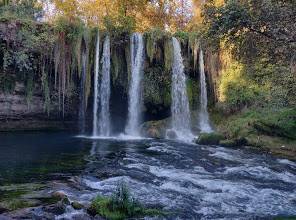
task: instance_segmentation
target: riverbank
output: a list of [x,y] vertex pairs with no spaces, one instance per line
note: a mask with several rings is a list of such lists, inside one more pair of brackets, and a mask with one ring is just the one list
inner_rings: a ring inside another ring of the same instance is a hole
[[228,115],[222,113],[216,109],[211,111],[211,118],[216,127],[217,132],[223,135],[227,139],[219,143],[223,146],[228,146],[235,147],[235,145],[245,145],[260,149],[276,156],[294,160],[296,159],[296,108],[290,108],[269,109],[265,108],[250,108]]

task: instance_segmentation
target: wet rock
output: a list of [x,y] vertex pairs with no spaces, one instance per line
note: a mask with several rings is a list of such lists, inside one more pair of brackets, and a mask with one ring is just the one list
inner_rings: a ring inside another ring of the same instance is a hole
[[87,209],[87,213],[92,216],[96,216],[97,214],[97,212],[93,206],[89,206]]
[[196,141],[197,144],[206,145],[217,145],[219,144],[221,140],[225,139],[224,136],[218,133],[201,133]]
[[0,219],[3,220],[10,220],[12,219],[8,217],[0,214]]
[[70,205],[70,202],[68,198],[66,197],[64,198],[60,201],[63,205]]
[[94,216],[94,219],[97,220],[106,220],[101,216],[98,215]]
[[19,209],[30,207],[34,207],[40,205],[41,202],[39,200],[31,199],[16,198],[16,199],[7,200],[3,202],[1,202],[0,206],[5,209],[10,210],[8,211],[13,211]]
[[248,143],[247,139],[243,137],[239,138],[235,140],[237,146],[246,146]]
[[243,138],[239,138],[237,139],[232,139],[222,140],[220,141],[220,145],[224,147],[239,147],[248,145],[248,143],[247,139]]
[[154,121],[149,121],[142,124],[141,130],[141,134],[144,136],[152,138],[156,138],[160,139],[161,138],[165,138],[167,129],[169,126],[170,119],[164,119],[164,120]]
[[[0,203],[0,214],[10,211],[5,207],[3,207]],[[1,218],[0,217],[0,219],[1,219]]]
[[67,197],[66,194],[60,191],[57,191],[53,193],[52,196],[56,198],[59,198],[61,200]]
[[176,132],[172,130],[168,130],[166,134],[169,139],[176,139],[177,137],[177,136]]
[[47,213],[51,213],[55,215],[60,215],[64,213],[65,212],[65,208],[61,203],[57,203],[57,204],[50,205],[42,207],[42,211]]
[[82,214],[78,214],[71,217],[72,220],[91,220],[92,218],[88,215],[85,213],[80,213]]
[[0,214],[0,218],[1,220],[4,219],[33,219],[33,212],[32,214],[31,209],[25,208],[27,209],[20,209],[12,212],[8,212],[2,215],[2,217]]
[[75,209],[77,210],[85,208],[84,207],[84,206],[78,202],[75,201],[71,203],[71,206]]
[[226,139],[228,140],[222,140],[220,141],[220,145],[224,147],[235,147],[236,146],[236,142],[234,140],[230,140]]
[[3,214],[2,217],[0,214],[0,219],[10,219],[8,220],[15,219],[38,219],[47,220],[54,219],[55,217],[55,215],[51,213],[43,212],[40,206],[35,208],[29,208],[21,209],[11,212]]
[[64,208],[66,206],[71,204],[68,198],[67,199],[67,195],[62,192],[58,191],[56,193],[55,191],[52,195],[54,199],[55,197],[55,199],[60,200],[56,203],[56,207],[57,206],[60,208]]

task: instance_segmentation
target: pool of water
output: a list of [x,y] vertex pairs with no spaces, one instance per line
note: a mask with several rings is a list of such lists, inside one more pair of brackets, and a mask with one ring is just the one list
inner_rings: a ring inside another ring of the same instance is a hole
[[62,178],[79,173],[84,167],[86,163],[84,157],[89,151],[87,141],[75,138],[74,134],[70,134],[62,132],[56,133],[52,133],[36,132],[32,133],[28,132],[19,132],[17,133],[0,133],[0,184],[23,183],[29,182]]
[[[216,146],[203,146],[163,140],[130,140],[108,139],[89,139],[66,133],[1,133],[0,138],[0,184],[60,180],[59,184],[51,184],[52,190],[61,191],[67,195],[71,201],[78,201],[86,204],[97,195],[111,195],[119,184],[125,183],[135,198],[146,205],[156,205],[171,213],[171,218],[192,219],[196,218],[215,219],[224,219],[269,218],[275,216],[296,216],[296,163],[291,161],[277,158],[247,149],[233,149]],[[62,215],[71,218],[74,214],[70,212]]]

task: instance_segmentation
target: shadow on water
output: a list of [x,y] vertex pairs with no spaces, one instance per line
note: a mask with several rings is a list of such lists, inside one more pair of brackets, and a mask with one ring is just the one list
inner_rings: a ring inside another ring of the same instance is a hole
[[0,133],[0,180],[0,184],[17,183],[22,183],[45,180],[66,178],[68,176],[77,174],[84,168],[85,162],[84,158],[88,151],[89,144],[82,140],[77,140],[73,135],[62,132],[57,133],[51,132],[36,132],[32,133],[26,132],[18,133]]

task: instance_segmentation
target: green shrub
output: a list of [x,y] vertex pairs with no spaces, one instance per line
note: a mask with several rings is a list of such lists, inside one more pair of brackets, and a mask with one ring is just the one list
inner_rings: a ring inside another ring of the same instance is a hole
[[251,78],[260,85],[265,88],[266,88],[266,92],[265,92],[267,104],[268,104],[274,107],[284,107],[296,105],[296,75],[292,73],[290,67],[278,64],[272,64],[269,60],[265,59],[257,60],[254,65],[250,65],[246,66],[246,72],[250,78]]
[[105,28],[107,29],[108,33],[110,33],[111,37],[115,37],[115,38],[119,36],[132,33],[135,29],[136,25],[135,19],[134,18],[130,16],[119,15],[115,17],[108,16],[104,17],[104,20],[103,20]]
[[264,87],[262,87],[257,83],[248,78],[245,69],[244,65],[237,62],[233,62],[226,70],[225,69],[221,75],[219,87],[220,96],[219,98],[222,103],[226,105],[229,109],[237,111],[241,109],[246,106],[250,106],[256,102],[262,102],[264,98]]
[[64,33],[65,35],[65,41],[70,43],[77,40],[77,38],[83,34],[84,30],[84,25],[82,21],[78,18],[77,17],[70,19],[64,16],[61,16],[60,18],[59,16],[55,23],[55,30],[59,33]]
[[186,43],[187,41],[188,43],[189,37],[189,33],[187,32],[181,31],[179,31],[175,33],[174,36],[175,37],[179,39],[182,44]]
[[224,136],[218,133],[201,133],[198,138],[196,143],[198,144],[205,145],[217,145],[221,142],[220,141],[224,139]]
[[296,108],[285,108],[273,109],[266,107],[264,108],[256,108],[248,109],[242,112],[237,113],[226,118],[218,123],[218,127],[219,131],[223,133],[227,138],[234,139],[242,137],[246,137],[252,135],[256,135],[263,134],[271,136],[275,136],[284,138],[288,138],[294,140],[296,139]]
[[34,20],[41,17],[42,13],[42,8],[40,4],[36,4],[38,0],[32,0],[28,1],[12,1],[6,3],[6,5],[4,0],[4,4],[0,7],[0,16],[1,20],[4,19],[20,19],[24,20],[25,19],[30,20]]
[[95,198],[92,202],[90,207],[88,211],[93,215],[97,214],[105,218],[112,220],[116,220],[130,218],[148,216],[164,215],[161,211],[156,209],[148,209],[144,207],[131,196],[129,191],[125,184],[121,184],[116,190],[116,191],[111,198],[103,197],[99,196]]

